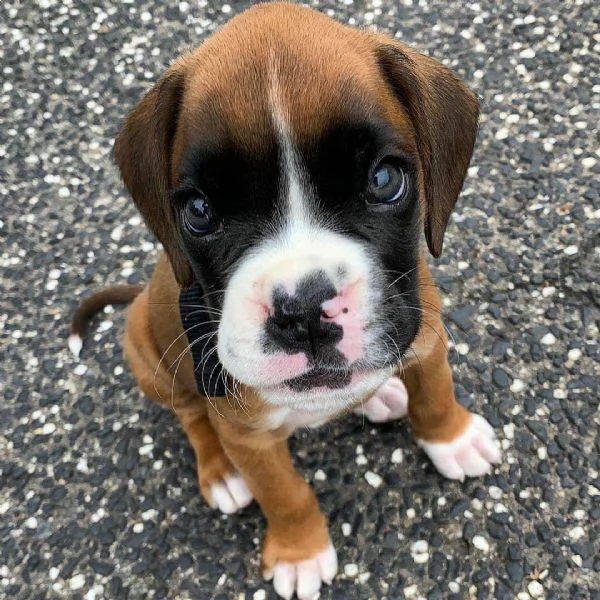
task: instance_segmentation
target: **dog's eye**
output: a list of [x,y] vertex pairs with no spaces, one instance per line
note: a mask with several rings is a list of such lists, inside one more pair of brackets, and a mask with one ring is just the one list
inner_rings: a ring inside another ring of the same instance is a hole
[[188,200],[183,209],[183,221],[188,231],[194,235],[200,236],[208,234],[215,231],[216,226],[208,200],[202,196],[194,196]]
[[390,204],[404,199],[408,193],[409,187],[409,179],[405,171],[401,168],[391,163],[383,161],[379,164],[373,172],[369,184],[369,204]]

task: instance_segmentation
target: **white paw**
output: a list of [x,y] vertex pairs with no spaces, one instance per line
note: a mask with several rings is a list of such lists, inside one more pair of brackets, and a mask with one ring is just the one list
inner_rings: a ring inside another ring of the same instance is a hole
[[355,414],[366,416],[369,421],[376,423],[380,423],[402,418],[407,414],[408,406],[408,393],[402,381],[397,377],[390,377],[386,382],[381,385],[367,402],[355,409]]
[[249,505],[252,501],[253,497],[244,480],[238,473],[225,476],[224,480],[211,485],[210,492],[213,501],[209,503],[212,508],[217,508],[225,514],[231,514],[236,512]]
[[450,479],[464,480],[465,476],[473,477],[480,476],[489,472],[492,464],[500,463],[501,457],[501,452],[495,440],[495,435],[493,429],[485,419],[479,415],[471,414],[471,422],[465,432],[452,442],[446,443],[436,443],[417,440],[418,445],[422,447],[440,473]]
[[336,575],[338,567],[336,552],[331,543],[327,549],[317,554],[314,558],[296,563],[277,562],[271,571],[264,575],[267,580],[273,579],[274,588],[279,596],[288,600],[296,593],[299,600],[312,600],[318,595],[322,582],[330,584]]

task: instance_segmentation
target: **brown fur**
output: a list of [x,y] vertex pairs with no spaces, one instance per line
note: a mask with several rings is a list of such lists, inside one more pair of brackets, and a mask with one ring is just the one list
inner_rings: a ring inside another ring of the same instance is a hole
[[[210,485],[234,469],[241,473],[269,521],[263,552],[263,569],[270,570],[277,560],[296,561],[311,557],[328,544],[326,521],[308,484],[295,472],[287,447],[288,430],[267,431],[268,407],[253,389],[239,388],[243,404],[233,398],[204,398],[196,388],[192,362],[178,314],[179,285],[189,285],[192,277],[165,194],[176,178],[183,152],[194,139],[223,135],[216,127],[227,127],[227,136],[255,151],[267,133],[272,111],[268,101],[274,57],[264,32],[277,25],[283,56],[275,66],[281,106],[300,137],[316,136],[334,115],[349,117],[359,106],[368,106],[394,122],[408,148],[419,155],[425,235],[432,255],[440,255],[446,224],[461,187],[473,147],[477,121],[477,104],[473,95],[448,69],[385,37],[365,34],[332,22],[324,16],[296,5],[260,5],[235,18],[197,50],[180,58],[132,111],[116,141],[115,152],[124,180],[147,223],[166,248],[145,291],[136,298],[130,310],[125,338],[125,352],[143,393],[175,411],[197,455],[200,489],[210,503]],[[420,262],[420,295],[424,312],[423,324],[413,345],[413,359],[399,371],[410,392],[409,413],[417,437],[429,441],[450,441],[467,426],[468,414],[455,400],[451,372],[446,355],[447,338],[440,316],[440,300],[423,255]],[[328,39],[325,51],[313,52],[316,40]],[[345,90],[346,102],[338,103],[340,89]],[[296,109],[288,108],[293,97]]]

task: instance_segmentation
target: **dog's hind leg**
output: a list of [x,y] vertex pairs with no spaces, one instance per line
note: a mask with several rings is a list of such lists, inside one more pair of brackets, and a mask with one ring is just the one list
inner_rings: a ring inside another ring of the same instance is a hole
[[174,345],[171,353],[160,353],[151,330],[148,308],[148,294],[145,290],[135,300],[129,310],[124,342],[124,350],[134,376],[144,394],[161,405],[171,408],[179,420],[193,448],[197,462],[197,472],[200,491],[209,504],[225,513],[232,513],[248,505],[253,499],[243,479],[237,472],[224,452],[218,437],[208,417],[207,400],[193,389],[193,369],[190,365],[191,358],[186,350],[186,341]]

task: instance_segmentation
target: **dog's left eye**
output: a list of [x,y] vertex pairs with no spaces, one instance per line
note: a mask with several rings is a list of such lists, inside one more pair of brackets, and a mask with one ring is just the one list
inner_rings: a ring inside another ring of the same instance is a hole
[[373,172],[369,184],[369,204],[390,204],[404,199],[408,193],[409,187],[409,179],[405,171],[401,168],[389,162],[384,161],[379,164]]
[[202,196],[194,196],[187,201],[183,210],[183,221],[188,231],[194,235],[199,236],[206,235],[215,231],[217,226],[214,219],[208,200]]

